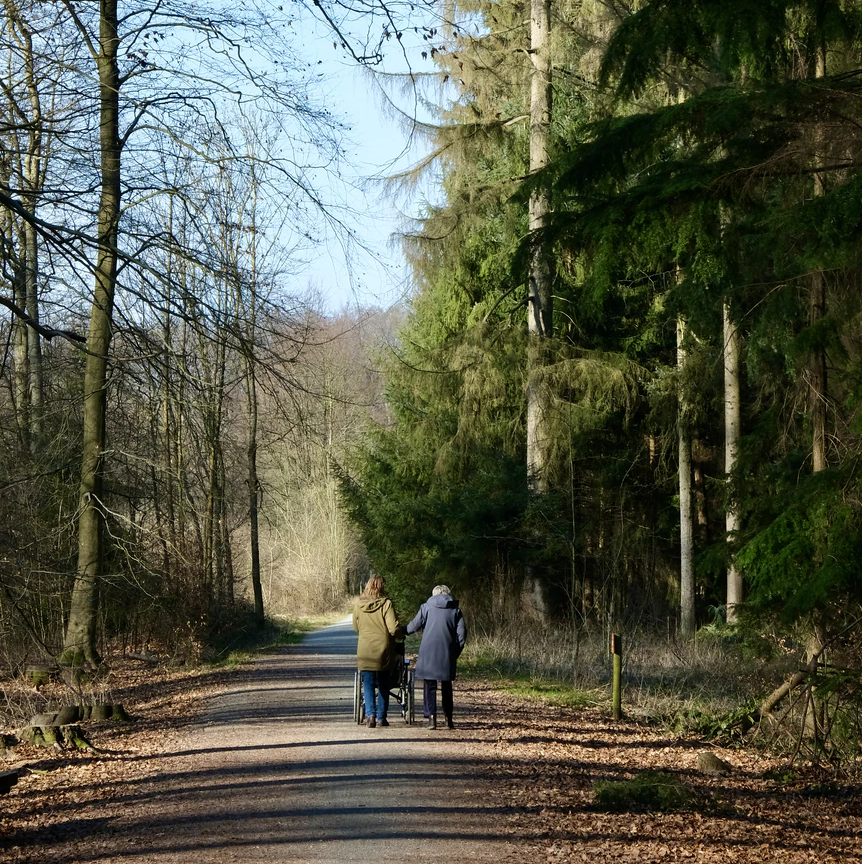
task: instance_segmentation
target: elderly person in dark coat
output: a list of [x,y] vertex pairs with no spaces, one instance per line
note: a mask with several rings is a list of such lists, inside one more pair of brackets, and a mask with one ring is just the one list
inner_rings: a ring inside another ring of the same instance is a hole
[[433,589],[431,597],[421,606],[417,615],[406,627],[407,634],[423,631],[415,672],[416,677],[424,679],[424,714],[428,721],[427,728],[436,729],[437,702],[436,697],[438,682],[440,682],[443,710],[448,728],[453,729],[453,698],[452,683],[456,676],[456,662],[464,647],[466,640],[466,627],[463,615],[447,586],[439,585]]

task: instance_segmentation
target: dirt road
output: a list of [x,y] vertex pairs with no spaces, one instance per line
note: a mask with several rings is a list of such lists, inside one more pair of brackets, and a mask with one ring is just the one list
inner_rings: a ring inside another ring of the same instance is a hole
[[202,726],[183,733],[174,753],[165,754],[161,773],[122,801],[113,801],[108,815],[92,828],[111,833],[86,860],[118,862],[334,862],[504,862],[512,851],[494,828],[499,815],[486,803],[485,780],[458,757],[471,733],[467,729],[430,731],[419,724],[409,727],[396,718],[390,727],[371,730],[352,723],[354,633],[347,622],[310,634],[303,644],[283,655],[261,659],[250,672],[214,702]]

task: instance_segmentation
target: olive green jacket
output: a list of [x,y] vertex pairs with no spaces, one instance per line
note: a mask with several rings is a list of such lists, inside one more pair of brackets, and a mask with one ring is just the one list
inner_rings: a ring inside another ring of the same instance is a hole
[[379,671],[388,670],[392,663],[392,641],[400,627],[391,601],[387,598],[359,599],[353,614],[353,628],[359,635],[357,649],[357,668],[361,671]]

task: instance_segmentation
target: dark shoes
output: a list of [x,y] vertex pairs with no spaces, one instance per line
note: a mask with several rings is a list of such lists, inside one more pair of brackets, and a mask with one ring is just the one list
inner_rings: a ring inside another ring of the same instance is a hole
[[365,725],[369,728],[375,728],[377,724],[376,719],[377,718],[373,717],[367,717],[365,721]]
[[387,727],[390,725],[387,719],[384,717],[379,721],[378,725],[382,727]]
[[[426,728],[431,729],[437,729],[437,723],[436,716],[432,716],[427,719]],[[446,727],[451,730],[455,728],[453,720],[451,717],[447,717],[445,721]]]

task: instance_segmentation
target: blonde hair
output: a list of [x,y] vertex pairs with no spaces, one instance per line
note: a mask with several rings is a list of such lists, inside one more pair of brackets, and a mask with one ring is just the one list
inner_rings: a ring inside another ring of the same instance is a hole
[[441,584],[434,587],[432,591],[432,596],[437,596],[442,594],[451,595],[451,591],[449,587]]
[[368,599],[377,599],[385,596],[385,581],[383,577],[375,574],[371,576],[365,586],[362,596]]

